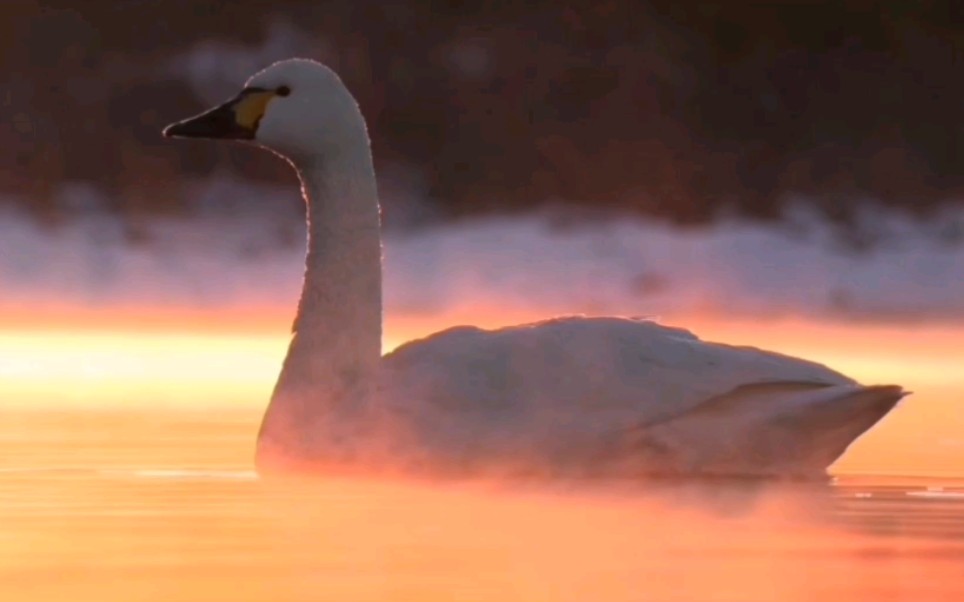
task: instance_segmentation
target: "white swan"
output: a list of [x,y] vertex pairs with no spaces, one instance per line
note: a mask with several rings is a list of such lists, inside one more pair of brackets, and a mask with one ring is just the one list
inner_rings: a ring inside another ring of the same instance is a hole
[[595,476],[634,476],[654,473],[818,476],[860,435],[891,410],[905,393],[897,386],[863,386],[821,365],[760,350],[703,342],[689,332],[638,319],[566,317],[491,331],[470,327],[451,328],[381,356],[381,256],[379,206],[368,134],[358,104],[334,72],[313,60],[295,59],[278,62],[252,77],[237,97],[210,111],[166,127],[165,136],[250,140],[286,158],[298,172],[308,207],[309,238],[303,291],[294,323],[294,335],[258,437],[258,470],[383,468],[388,470]]

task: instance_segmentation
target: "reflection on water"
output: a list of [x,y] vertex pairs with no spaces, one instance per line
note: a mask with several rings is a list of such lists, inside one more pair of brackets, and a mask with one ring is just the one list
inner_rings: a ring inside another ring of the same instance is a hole
[[964,600],[964,488],[950,481],[850,478],[833,485],[761,486],[757,483],[618,483],[602,486],[472,483],[440,485],[369,481],[262,482],[250,472],[249,455],[258,417],[256,413],[45,413],[7,414],[0,425],[0,591],[1,600],[193,601],[404,600]]

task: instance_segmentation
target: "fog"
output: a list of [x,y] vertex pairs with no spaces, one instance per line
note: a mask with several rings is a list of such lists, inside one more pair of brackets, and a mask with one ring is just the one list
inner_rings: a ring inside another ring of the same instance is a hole
[[[964,246],[957,244],[964,231],[964,210],[948,208],[930,220],[911,219],[901,212],[868,205],[858,224],[867,244],[861,248],[799,199],[776,224],[729,217],[706,226],[682,227],[651,218],[553,208],[511,216],[489,216],[450,222],[430,222],[421,227],[393,227],[405,217],[390,217],[384,240],[386,313],[443,313],[470,307],[500,307],[508,311],[538,311],[537,315],[580,312],[656,316],[668,312],[762,317],[787,315],[877,321],[959,320],[964,316]],[[133,236],[123,220],[103,210],[111,201],[89,185],[63,188],[60,201],[73,211],[71,219],[51,231],[12,207],[0,212],[0,283],[3,305],[35,308],[59,304],[204,308],[257,307],[294,308],[303,271],[304,227],[296,220],[303,208],[296,189],[236,183],[232,178],[215,176],[189,186],[191,215],[156,219],[144,223]],[[408,201],[416,214],[419,203]]]

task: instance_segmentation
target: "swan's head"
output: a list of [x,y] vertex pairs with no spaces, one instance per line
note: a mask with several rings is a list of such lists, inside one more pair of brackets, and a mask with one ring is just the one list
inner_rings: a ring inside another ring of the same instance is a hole
[[355,151],[359,141],[368,143],[365,125],[355,100],[336,74],[326,66],[308,59],[288,59],[271,65],[249,79],[239,94],[226,102],[201,114],[167,126],[163,132],[166,137],[225,139],[252,141],[297,162],[315,160],[333,154]]

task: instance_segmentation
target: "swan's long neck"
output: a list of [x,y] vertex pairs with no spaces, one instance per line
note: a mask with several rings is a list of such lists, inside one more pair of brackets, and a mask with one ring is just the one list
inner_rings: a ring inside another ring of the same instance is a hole
[[381,256],[379,206],[370,150],[366,138],[364,148],[303,166],[298,169],[307,206],[308,236],[306,267],[302,293],[293,327],[294,333],[281,373],[263,422],[259,438],[258,463],[271,462],[270,456],[284,456],[307,460],[328,454],[342,431],[365,409],[381,355]]
[[300,360],[312,360],[308,363],[344,364],[370,366],[380,358],[382,307],[381,287],[382,279],[379,208],[374,174],[369,156],[362,164],[318,166],[300,174],[304,196],[307,202],[308,236],[306,267],[302,293],[293,328],[296,336],[286,364],[300,367]]

